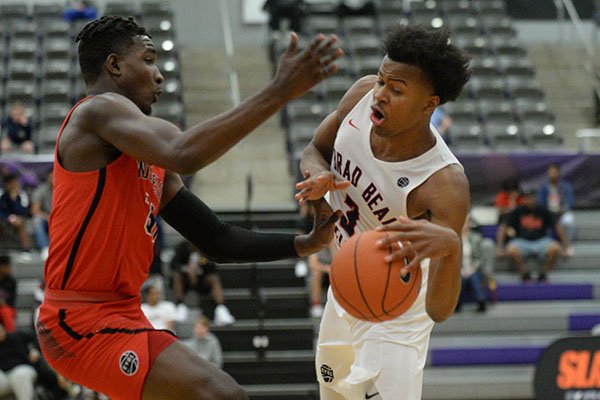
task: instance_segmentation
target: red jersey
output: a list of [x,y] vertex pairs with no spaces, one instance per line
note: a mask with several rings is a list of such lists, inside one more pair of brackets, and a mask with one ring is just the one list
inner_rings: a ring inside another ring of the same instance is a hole
[[110,292],[126,296],[139,296],[141,286],[147,276],[153,256],[153,247],[157,234],[156,216],[159,208],[165,174],[164,169],[153,166],[124,154],[103,168],[87,172],[73,172],[65,170],[58,160],[58,141],[74,109],[87,98],[74,106],[65,119],[58,135],[54,164],[54,187],[52,209],[49,221],[50,247],[48,259],[45,266],[45,279],[47,288],[74,291],[99,292]]

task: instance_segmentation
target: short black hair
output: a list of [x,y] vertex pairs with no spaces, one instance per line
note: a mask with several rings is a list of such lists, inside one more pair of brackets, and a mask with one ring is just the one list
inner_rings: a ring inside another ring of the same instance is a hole
[[6,174],[3,179],[3,182],[5,185],[9,183],[19,179],[19,178],[18,174],[12,173],[8,173],[10,174]]
[[459,96],[464,86],[469,79],[471,74],[469,67],[470,58],[455,46],[449,43],[449,33],[445,30],[440,29],[434,30],[427,29],[419,25],[408,26],[399,24],[388,32],[383,42],[384,49],[388,57],[393,61],[417,66],[424,72],[432,84],[435,95],[439,96],[441,104],[454,100]]
[[76,42],[79,42],[78,49],[78,56],[80,68],[85,82],[87,84],[95,82],[99,76],[103,65],[106,59],[110,54],[115,53],[119,54],[130,47],[134,43],[133,38],[140,35],[144,35],[151,37],[144,27],[137,24],[132,17],[126,18],[119,16],[110,15],[104,16],[87,24],[76,37]]

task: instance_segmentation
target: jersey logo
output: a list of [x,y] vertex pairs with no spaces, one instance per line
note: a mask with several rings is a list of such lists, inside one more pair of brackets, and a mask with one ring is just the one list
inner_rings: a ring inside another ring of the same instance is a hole
[[409,185],[410,182],[408,177],[399,177],[397,181],[397,185],[402,188],[403,188]]
[[370,394],[366,393],[365,395],[365,399],[368,400],[378,395],[379,393],[380,392],[376,392],[372,394]]
[[348,122],[350,126],[354,128],[359,130],[361,128],[359,128],[353,123],[353,119],[350,119]]
[[329,366],[325,364],[322,364],[320,368],[321,375],[323,379],[326,383],[331,383],[334,379],[334,374],[333,369]]
[[139,368],[139,359],[137,355],[134,351],[129,350],[122,353],[119,359],[119,363],[121,371],[127,376],[131,376],[135,375]]

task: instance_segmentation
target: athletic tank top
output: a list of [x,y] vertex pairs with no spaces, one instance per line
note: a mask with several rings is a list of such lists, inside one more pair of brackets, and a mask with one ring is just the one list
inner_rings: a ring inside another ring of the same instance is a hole
[[97,292],[110,292],[126,296],[138,296],[142,284],[147,276],[153,256],[153,249],[157,234],[156,216],[159,208],[164,178],[164,170],[123,154],[103,168],[87,172],[73,172],[65,170],[60,164],[58,156],[58,145],[62,133],[73,111],[89,96],[76,104],[67,115],[60,129],[55,150],[54,169],[54,194],[49,224],[50,244],[49,255],[45,267],[45,280],[48,288],[74,291]]
[[[370,120],[373,92],[371,89],[342,121],[337,133],[330,169],[337,176],[351,182],[351,186],[344,190],[329,192],[329,202],[334,210],[342,210],[344,216],[338,221],[335,231],[335,240],[338,247],[356,232],[363,232],[396,221],[398,216],[407,216],[407,199],[411,191],[423,183],[437,171],[451,164],[460,164],[433,126],[430,127],[436,138],[436,145],[417,157],[406,161],[388,162],[377,159],[373,154],[370,143],[370,135],[372,124]],[[433,322],[426,313],[425,306],[429,259],[421,261],[423,279],[420,293],[412,307],[405,313],[394,320],[382,324],[398,326],[393,340],[405,343],[412,343],[426,345]],[[336,311],[340,314],[346,313],[336,301]]]

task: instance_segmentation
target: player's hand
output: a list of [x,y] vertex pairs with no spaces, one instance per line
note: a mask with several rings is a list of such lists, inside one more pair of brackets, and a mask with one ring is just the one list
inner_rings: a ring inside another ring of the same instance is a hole
[[299,256],[303,257],[321,250],[329,245],[333,239],[334,234],[335,224],[342,214],[340,210],[334,212],[330,206],[323,198],[316,201],[311,201],[311,204],[314,209],[313,228],[309,234],[297,236],[295,242],[296,250]]
[[305,171],[304,176],[304,180],[296,184],[295,188],[300,191],[295,195],[295,199],[299,201],[300,205],[304,204],[308,200],[316,200],[320,199],[329,191],[344,189],[350,186],[350,182],[336,177],[331,171],[324,171],[313,178],[309,172]]
[[387,248],[391,246],[393,250],[392,253],[386,256],[386,261],[390,262],[402,260],[408,260],[407,265],[400,271],[403,277],[412,268],[420,264],[421,261],[427,258],[436,259],[457,254],[460,250],[460,240],[457,234],[453,230],[430,222],[425,220],[414,220],[404,217],[399,217],[397,222],[378,227],[377,230],[388,232],[388,237],[377,242],[377,246],[381,248]]
[[291,39],[290,44],[280,59],[278,69],[275,75],[273,82],[279,92],[287,101],[301,96],[318,83],[332,74],[338,69],[334,61],[343,55],[342,49],[335,47],[337,40],[336,35],[330,35],[326,36],[322,34],[315,36],[305,50],[299,52],[298,37],[296,33],[291,33]]

